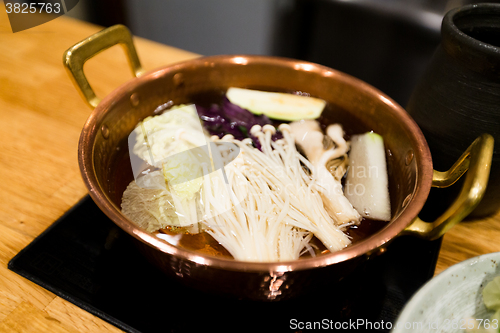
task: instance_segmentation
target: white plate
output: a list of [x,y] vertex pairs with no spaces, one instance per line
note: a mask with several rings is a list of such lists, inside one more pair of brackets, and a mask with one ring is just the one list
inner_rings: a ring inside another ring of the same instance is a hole
[[471,325],[471,318],[484,320],[481,327],[497,325],[500,327],[500,323],[489,322],[493,312],[486,309],[482,299],[482,290],[487,283],[500,274],[500,251],[472,258],[455,265],[449,268],[425,284],[409,301],[394,324],[392,333],[425,332],[465,332],[467,327]]

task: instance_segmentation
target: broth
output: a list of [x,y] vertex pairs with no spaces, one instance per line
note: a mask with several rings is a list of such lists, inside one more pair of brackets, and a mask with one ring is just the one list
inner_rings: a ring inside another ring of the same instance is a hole
[[[202,254],[227,258],[232,258],[228,251],[211,236],[207,232],[202,232],[198,234],[180,233],[165,229],[158,231],[166,235],[175,236],[175,241],[169,241],[169,242],[182,248],[198,252]],[[130,162],[128,147],[128,141],[126,137],[125,139],[117,150],[117,158],[114,159],[113,169],[117,170],[116,178],[111,181],[110,192],[110,199],[119,207],[121,207],[121,200],[123,193],[131,181],[134,180]],[[372,130],[366,126],[353,114],[328,102],[321,116],[317,119],[324,130],[329,124],[340,123],[343,127],[346,139],[349,139],[353,134],[363,133]],[[388,222],[363,218],[360,225],[348,228],[345,233],[351,237],[352,242],[351,246],[373,235],[385,227]],[[221,100],[226,91],[218,90],[201,93],[193,96],[189,99],[195,104],[206,106]],[[310,242],[313,247],[316,255],[324,254],[329,252],[323,244],[314,236]],[[395,189],[389,177],[389,193],[391,197],[391,203],[394,202]],[[305,258],[311,256],[309,252],[305,252],[300,258]],[[252,88],[255,89],[273,91],[265,87]],[[387,159],[388,168],[390,168],[391,159]],[[392,204],[392,214],[394,214],[394,208]],[[387,150],[387,157],[391,153]]]

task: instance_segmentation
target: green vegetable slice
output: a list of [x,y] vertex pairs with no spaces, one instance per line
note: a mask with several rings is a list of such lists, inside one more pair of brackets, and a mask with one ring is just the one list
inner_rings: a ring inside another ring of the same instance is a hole
[[496,310],[496,311],[500,310],[500,276],[497,276],[485,286],[482,293],[484,302],[486,307],[491,310]]
[[257,115],[264,114],[270,118],[279,120],[292,121],[304,119],[315,119],[320,116],[326,104],[324,100],[316,98],[286,93],[282,93],[262,91],[239,88],[232,87],[227,90],[226,96],[230,102]]

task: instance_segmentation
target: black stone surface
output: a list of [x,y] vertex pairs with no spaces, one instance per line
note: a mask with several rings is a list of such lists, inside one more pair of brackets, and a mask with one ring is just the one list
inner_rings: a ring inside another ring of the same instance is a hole
[[294,331],[308,331],[308,323],[313,327],[334,330],[342,325],[353,330],[387,332],[406,302],[433,275],[441,240],[430,242],[408,237],[400,237],[391,243],[386,253],[367,262],[352,278],[321,293],[287,301],[271,303],[253,302],[222,298],[186,288],[177,281],[164,276],[158,269],[147,262],[136,249],[130,238],[101,212],[91,199],[87,196],[77,204],[9,262],[10,269],[80,307],[127,332],[196,332],[209,330],[238,332],[247,331],[269,332]]

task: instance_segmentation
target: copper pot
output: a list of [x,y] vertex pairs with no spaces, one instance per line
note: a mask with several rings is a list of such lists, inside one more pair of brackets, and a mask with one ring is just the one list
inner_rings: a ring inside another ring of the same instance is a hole
[[[83,178],[92,198],[104,213],[121,228],[136,239],[139,248],[148,259],[169,275],[177,277],[187,285],[203,290],[255,300],[278,300],[292,297],[308,290],[309,286],[319,285],[326,280],[330,284],[343,279],[358,265],[372,255],[383,251],[389,242],[399,235],[411,234],[429,239],[436,239],[466,216],[479,202],[486,188],[493,149],[493,138],[486,134],[476,140],[448,172],[433,171],[431,156],[426,142],[419,128],[403,109],[387,96],[364,82],[338,71],[312,63],[282,58],[243,55],[205,57],[162,68],[143,74],[129,31],[123,26],[114,26],[98,33],[75,45],[65,53],[64,63],[89,105],[95,108],[86,123],[80,137],[78,157]],[[120,151],[127,148],[127,136],[141,120],[151,115],[157,106],[171,100],[174,104],[189,103],[192,95],[214,89],[224,91],[230,86],[247,87],[264,87],[274,90],[305,91],[345,110],[366,126],[384,137],[389,156],[391,190],[392,220],[382,229],[370,237],[338,252],[289,262],[269,263],[244,262],[208,256],[173,246],[138,227],[121,213],[120,206],[121,193],[116,192],[116,171],[129,165],[120,164]],[[101,101],[96,97],[83,73],[83,63],[98,52],[119,43],[124,45],[136,77],[115,90]],[[423,222],[418,215],[427,198],[431,186],[442,187],[450,186],[468,170],[461,194],[450,208],[434,222]]]

